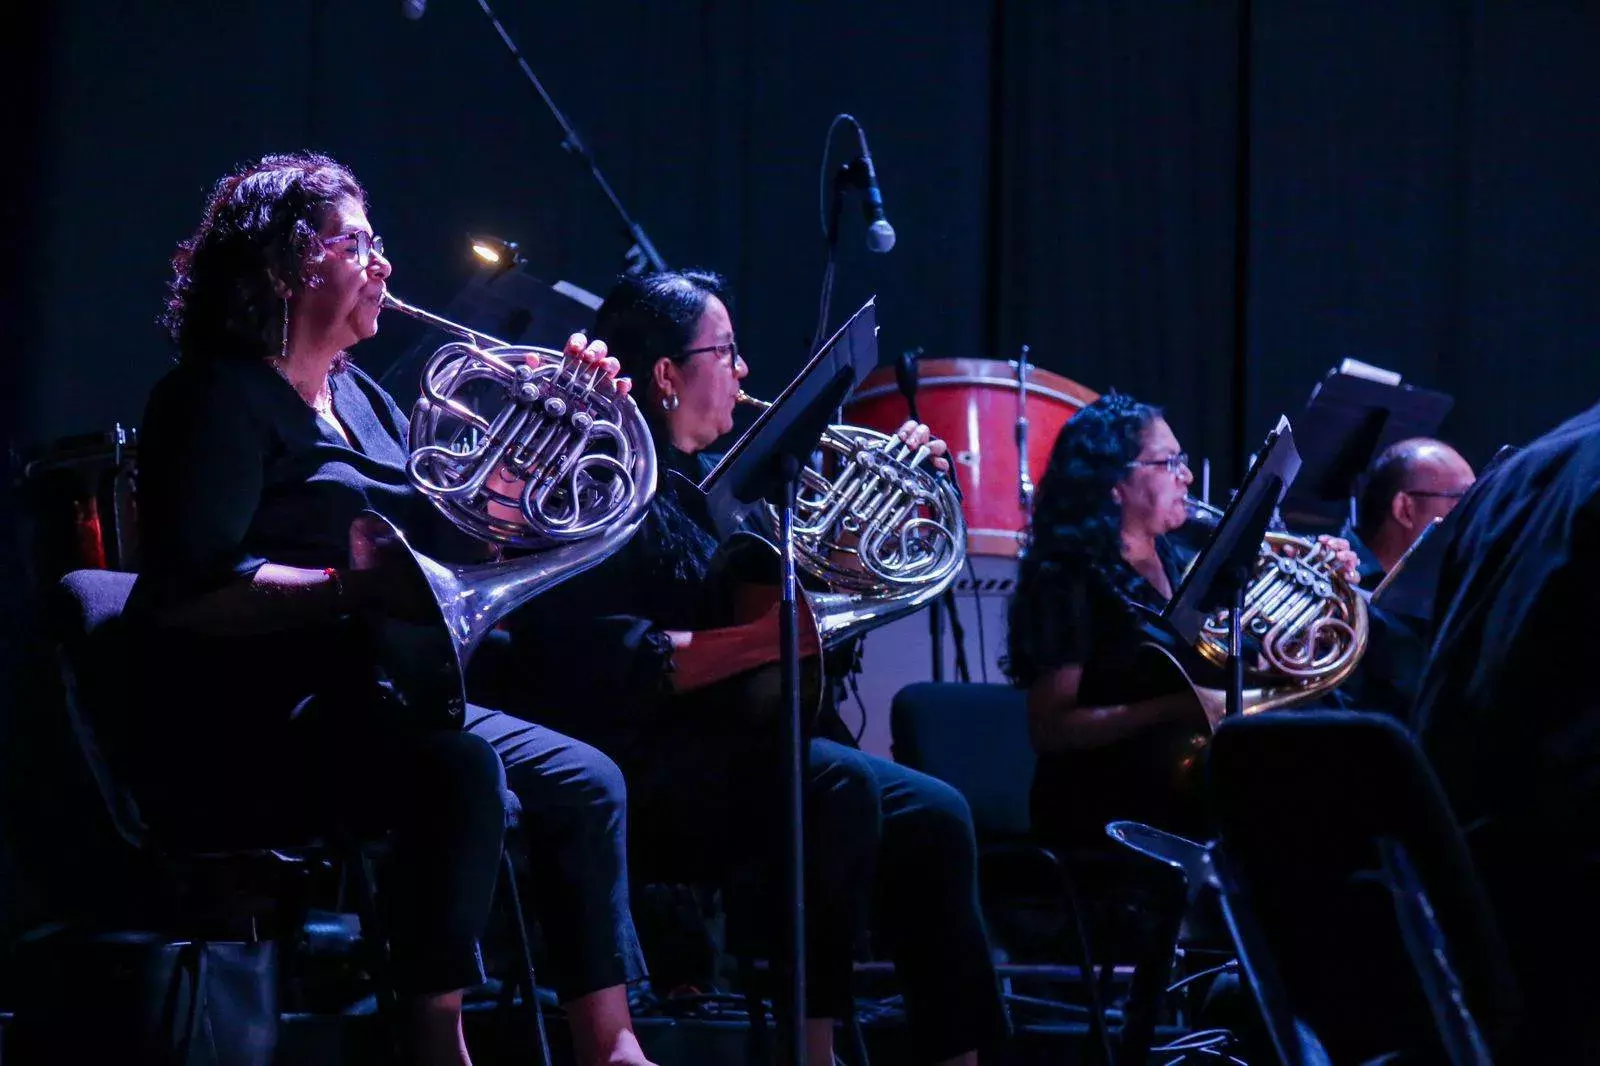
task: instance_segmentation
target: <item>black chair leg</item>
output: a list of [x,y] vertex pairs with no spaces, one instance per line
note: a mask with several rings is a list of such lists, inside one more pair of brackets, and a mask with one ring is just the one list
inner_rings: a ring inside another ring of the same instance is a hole
[[517,972],[504,982],[498,1007],[502,1019],[508,1017],[513,1008],[516,990],[520,986],[532,1020],[531,1034],[539,1053],[539,1062],[544,1066],[551,1066],[552,1061],[542,1008],[539,998],[529,938],[512,857],[509,850],[503,853],[501,865],[501,884],[514,935]]
[[361,922],[363,946],[368,955],[382,1044],[387,1061],[401,1062],[401,1054],[397,1007],[390,979],[389,941],[380,917],[376,880],[370,856],[362,849],[356,847],[347,859],[346,872],[354,870],[357,876],[358,914]]
[[767,1015],[757,978],[754,962],[748,957],[740,955],[737,961],[740,982],[748,1019],[747,1052],[748,1061],[752,1063],[770,1062],[773,1051]]
[[851,1049],[850,1057],[852,1066],[870,1066],[870,1062],[863,1029],[861,1025],[858,1011],[852,1006],[851,1014],[844,1020],[848,1044]]
[[1119,1046],[1119,1063],[1143,1065],[1148,1060],[1158,1016],[1168,983],[1186,908],[1187,895],[1181,880],[1162,892],[1157,904],[1157,923],[1151,939],[1138,959],[1124,1010],[1124,1019]]
[[[1083,905],[1070,875],[1063,869],[1061,874],[1063,893],[1070,912],[1077,944],[1080,980],[1089,1009],[1089,1030],[1092,1052],[1100,1066],[1113,1066],[1115,1061],[1106,1019],[1105,996],[1083,913]],[[1112,973],[1112,962],[1107,961],[1107,974]]]

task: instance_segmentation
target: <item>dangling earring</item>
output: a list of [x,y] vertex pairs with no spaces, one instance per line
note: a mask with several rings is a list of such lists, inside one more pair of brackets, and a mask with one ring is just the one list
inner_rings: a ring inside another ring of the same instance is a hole
[[676,410],[678,408],[680,401],[676,394],[668,394],[661,397],[660,404],[663,410],[669,412]]
[[281,334],[280,361],[286,361],[288,357],[289,310],[287,298],[282,298],[282,327]]

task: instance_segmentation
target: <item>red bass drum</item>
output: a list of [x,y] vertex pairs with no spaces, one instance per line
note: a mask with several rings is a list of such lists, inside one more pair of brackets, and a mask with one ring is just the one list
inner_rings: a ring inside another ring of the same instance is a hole
[[[1026,373],[1025,408],[1016,362],[978,359],[935,359],[920,361],[917,403],[921,420],[948,443],[963,497],[970,555],[1017,557],[1027,520],[1020,493],[1021,466],[1016,436],[1019,414],[1028,418],[1028,472],[1035,485],[1043,475],[1053,444],[1067,420],[1098,397],[1098,393],[1063,376],[1029,365]],[[879,367],[867,376],[844,408],[845,422],[893,434],[907,419],[907,404],[897,387],[893,367]]]

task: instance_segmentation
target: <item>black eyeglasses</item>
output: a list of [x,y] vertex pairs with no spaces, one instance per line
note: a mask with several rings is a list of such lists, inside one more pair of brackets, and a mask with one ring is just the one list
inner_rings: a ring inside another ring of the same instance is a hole
[[1167,472],[1171,475],[1176,476],[1181,468],[1187,468],[1189,458],[1187,454],[1181,452],[1165,458],[1148,460],[1136,460],[1128,462],[1127,465],[1130,469],[1142,467],[1165,467]]
[[705,346],[684,350],[681,354],[687,357],[704,352],[715,352],[720,359],[725,359],[730,369],[735,366],[740,357],[739,347],[736,342],[731,341],[725,344]]
[[372,254],[384,255],[384,243],[382,237],[362,231],[353,231],[348,233],[326,238],[319,238],[325,248],[334,244],[353,241],[355,245],[355,260],[362,269],[366,269],[370,264]]
[[1451,491],[1432,491],[1401,489],[1408,495],[1419,498],[1434,498],[1456,500],[1462,499],[1467,493],[1467,489]]

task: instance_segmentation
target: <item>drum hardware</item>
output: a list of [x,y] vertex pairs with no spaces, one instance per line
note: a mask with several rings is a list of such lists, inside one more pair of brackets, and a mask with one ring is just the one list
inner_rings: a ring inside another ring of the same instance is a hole
[[1035,485],[1030,475],[1028,450],[1029,422],[1027,414],[1027,389],[1029,345],[1023,343],[1017,363],[1017,416],[1015,434],[1018,457],[1018,487],[1019,503],[1025,515],[1031,517]]

